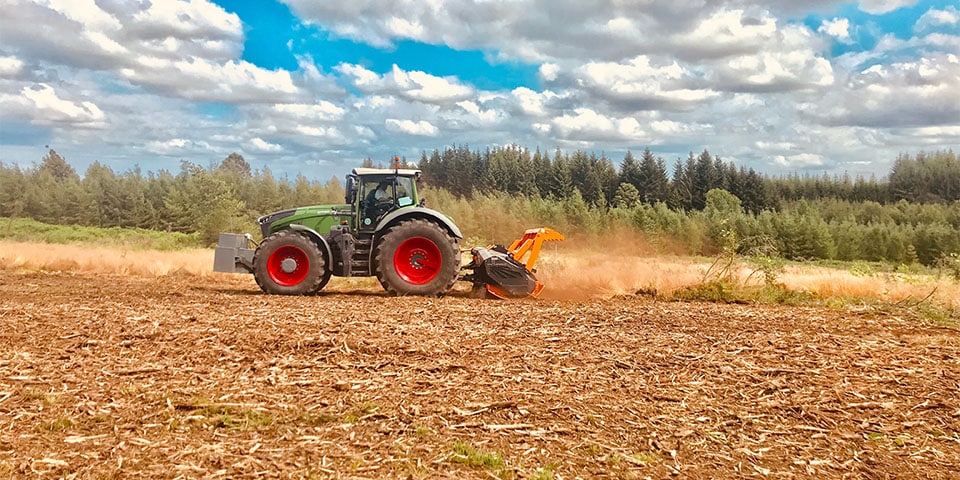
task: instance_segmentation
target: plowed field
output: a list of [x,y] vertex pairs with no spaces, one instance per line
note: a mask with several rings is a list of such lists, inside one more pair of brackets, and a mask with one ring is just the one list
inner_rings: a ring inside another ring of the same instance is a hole
[[103,478],[665,478],[777,477],[781,478],[958,478],[960,470],[960,331],[911,317],[909,312],[661,302],[634,295],[585,300],[490,301],[457,294],[438,299],[388,297],[377,288],[332,282],[329,291],[314,297],[263,296],[250,277],[177,273],[162,276],[5,270],[0,283],[0,477]]

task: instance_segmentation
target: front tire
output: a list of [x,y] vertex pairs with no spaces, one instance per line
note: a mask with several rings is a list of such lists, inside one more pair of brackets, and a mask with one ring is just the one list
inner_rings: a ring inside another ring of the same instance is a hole
[[323,254],[316,243],[304,235],[289,229],[280,231],[264,239],[255,252],[253,262],[255,280],[263,291],[269,294],[290,295],[304,295],[316,293],[326,284],[330,277]]
[[387,292],[393,295],[410,295],[433,296],[443,295],[452,288],[458,277],[460,268],[460,260],[457,240],[444,229],[435,223],[420,218],[402,222],[390,228],[382,238],[377,249],[376,262],[376,273],[378,279]]

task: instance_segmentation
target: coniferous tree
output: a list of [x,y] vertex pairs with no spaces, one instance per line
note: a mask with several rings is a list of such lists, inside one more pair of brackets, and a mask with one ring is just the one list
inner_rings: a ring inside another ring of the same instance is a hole
[[522,195],[530,197],[540,196],[539,189],[537,182],[537,173],[535,165],[529,149],[519,147],[515,147],[519,149],[518,156],[518,192]]
[[701,210],[705,207],[706,195],[707,191],[720,186],[720,172],[716,171],[716,166],[713,157],[706,149],[696,159],[693,176],[692,203],[692,208],[696,210]]
[[695,171],[696,160],[691,152],[685,162],[678,159],[674,167],[669,204],[671,208],[679,210],[693,210],[694,185],[695,181],[694,175]]
[[938,151],[932,154],[921,152],[912,158],[908,155],[904,154],[898,157],[893,166],[889,179],[889,186],[890,194],[893,200],[905,199],[909,201],[923,203],[940,203],[960,200],[960,162],[952,149],[945,152]]
[[541,151],[537,148],[532,158],[532,167],[535,177],[535,184],[537,188],[538,195],[542,197],[547,197],[551,189],[550,181],[552,174],[552,167],[549,156]]
[[575,184],[574,184],[568,158],[563,155],[559,149],[557,149],[553,158],[549,195],[556,199],[562,199],[567,197],[572,194],[575,189]]
[[619,180],[621,184],[625,183],[634,186],[639,191],[641,192],[643,180],[639,162],[634,157],[630,151],[628,150],[625,155],[619,173]]
[[615,193],[612,205],[617,208],[631,209],[636,207],[640,202],[640,193],[635,186],[629,183],[621,183]]
[[79,177],[75,169],[60,155],[55,150],[50,149],[47,155],[43,157],[41,164],[38,170],[41,172],[45,172],[52,176],[57,181],[62,181],[72,179],[79,180]]
[[249,178],[251,175],[251,165],[246,161],[242,155],[236,152],[232,152],[222,161],[219,167],[220,170],[237,175],[242,178]]
[[26,206],[25,203],[26,192],[28,188],[28,179],[22,170],[16,165],[9,167],[0,162],[0,216],[13,217],[20,217],[24,215]]
[[599,206],[606,206],[611,204],[615,193],[620,183],[617,172],[613,164],[602,152],[599,158],[594,155],[590,155],[591,171],[595,176],[600,187],[600,194],[595,204]]
[[649,148],[646,148],[642,154],[639,166],[640,172],[640,183],[639,188],[642,200],[646,203],[651,204],[658,202],[666,201],[669,196],[669,183],[664,160],[655,156]]
[[90,200],[88,208],[89,216],[87,221],[94,226],[105,227],[120,226],[123,207],[120,192],[119,180],[113,170],[95,161],[86,170],[82,184],[85,192]]

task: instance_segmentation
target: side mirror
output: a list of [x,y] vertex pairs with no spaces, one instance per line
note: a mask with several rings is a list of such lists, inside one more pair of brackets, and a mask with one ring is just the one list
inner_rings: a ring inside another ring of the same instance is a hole
[[349,174],[346,178],[346,183],[345,200],[347,204],[351,205],[355,202],[356,198],[356,193],[357,178]]

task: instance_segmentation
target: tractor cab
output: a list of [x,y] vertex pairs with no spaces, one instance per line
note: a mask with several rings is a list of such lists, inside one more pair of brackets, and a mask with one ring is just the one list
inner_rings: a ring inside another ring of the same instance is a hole
[[370,231],[375,230],[381,219],[394,210],[418,204],[418,199],[416,187],[416,180],[420,175],[420,171],[413,169],[388,169],[356,168],[347,176],[346,187],[346,202],[354,209],[356,221],[355,227],[357,231]]

